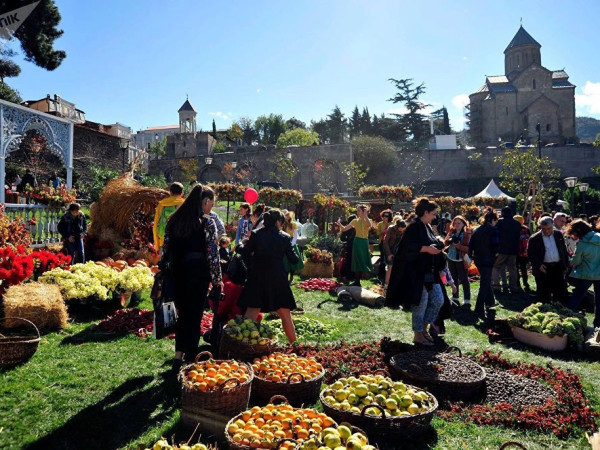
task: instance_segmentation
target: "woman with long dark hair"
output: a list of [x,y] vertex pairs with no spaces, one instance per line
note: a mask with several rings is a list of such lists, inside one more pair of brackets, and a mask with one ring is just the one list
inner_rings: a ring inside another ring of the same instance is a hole
[[169,252],[174,288],[175,303],[178,313],[178,318],[175,335],[175,357],[172,370],[178,371],[184,360],[193,361],[197,353],[200,336],[200,327],[209,285],[223,287],[219,256],[217,227],[210,213],[215,195],[211,189],[198,184],[191,191],[184,202],[169,218],[165,233],[165,252]]
[[414,222],[407,226],[400,241],[393,263],[391,276],[386,297],[386,304],[393,307],[401,305],[412,308],[412,327],[414,334],[413,343],[428,346],[433,345],[433,339],[428,331],[428,327],[437,317],[444,300],[441,284],[440,271],[445,267],[445,262],[441,254],[443,245],[436,237],[431,226],[431,222],[436,216],[438,205],[426,198],[417,198],[415,212],[417,217]]
[[276,312],[282,320],[283,329],[290,343],[296,342],[295,328],[291,316],[291,310],[296,308],[294,297],[288,282],[283,260],[285,255],[291,264],[297,264],[299,259],[292,246],[290,236],[280,230],[285,220],[279,209],[271,209],[263,214],[263,221],[264,227],[258,230],[252,230],[250,238],[243,248],[242,253],[248,264],[248,272],[247,281],[239,301],[238,305],[246,308],[245,317],[256,320],[260,312]]

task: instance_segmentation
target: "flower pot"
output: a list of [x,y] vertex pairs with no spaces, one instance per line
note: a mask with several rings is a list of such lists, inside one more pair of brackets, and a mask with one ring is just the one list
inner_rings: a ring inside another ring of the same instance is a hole
[[511,327],[511,330],[515,339],[525,344],[551,351],[561,351],[567,348],[568,341],[568,335],[550,337],[541,333],[534,332],[517,327]]

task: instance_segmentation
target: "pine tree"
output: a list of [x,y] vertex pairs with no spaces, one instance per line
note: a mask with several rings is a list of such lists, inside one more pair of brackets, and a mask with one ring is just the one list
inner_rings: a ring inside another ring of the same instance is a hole
[[215,121],[213,118],[212,123],[212,134],[213,138],[217,139],[217,131]]
[[363,135],[371,135],[372,133],[372,129],[371,118],[368,109],[368,107],[364,107],[363,110],[361,117],[361,130]]
[[357,106],[355,106],[350,119],[349,133],[351,139],[355,137],[360,136],[362,133],[361,120],[361,116]]

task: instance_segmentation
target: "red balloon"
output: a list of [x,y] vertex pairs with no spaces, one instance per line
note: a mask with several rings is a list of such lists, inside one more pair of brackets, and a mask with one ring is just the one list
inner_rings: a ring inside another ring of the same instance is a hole
[[251,188],[249,188],[245,191],[244,196],[244,198],[247,203],[251,204],[255,203],[258,199],[258,193],[255,189]]

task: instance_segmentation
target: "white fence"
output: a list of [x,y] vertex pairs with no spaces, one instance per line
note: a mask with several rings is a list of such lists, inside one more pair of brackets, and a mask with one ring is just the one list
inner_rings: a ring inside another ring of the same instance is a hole
[[58,209],[50,208],[44,205],[22,204],[14,204],[6,203],[4,213],[11,220],[17,220],[23,222],[30,232],[32,239],[32,247],[41,247],[47,244],[61,242],[61,237],[57,230],[58,224],[65,211]]

